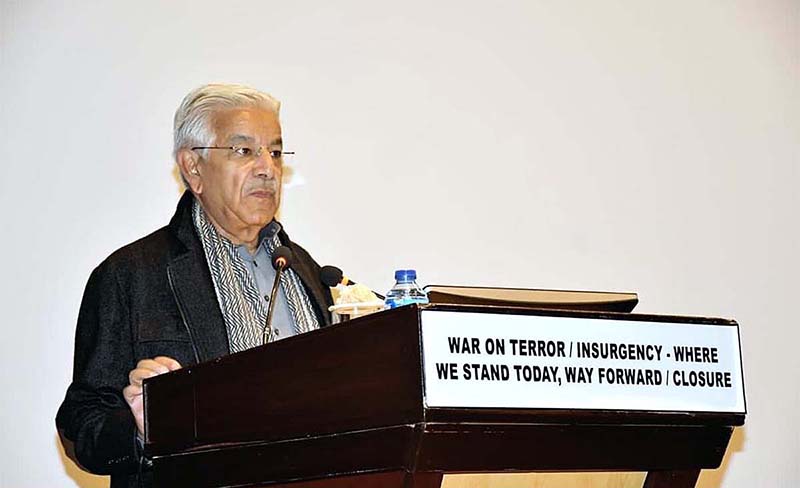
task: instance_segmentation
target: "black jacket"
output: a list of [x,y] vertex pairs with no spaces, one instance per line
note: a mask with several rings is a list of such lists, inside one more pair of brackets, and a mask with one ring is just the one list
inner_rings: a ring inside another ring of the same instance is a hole
[[[67,453],[86,470],[99,474],[111,474],[111,488],[136,487],[141,458],[134,418],[122,395],[129,373],[141,359],[167,355],[187,366],[229,354],[228,336],[202,246],[196,234],[192,220],[192,195],[187,191],[180,200],[175,214],[167,226],[115,252],[93,271],[87,283],[80,309],[76,332],[73,379],[55,420]],[[321,325],[330,325],[328,306],[332,304],[330,290],[321,283],[319,266],[304,249],[290,241],[287,235],[281,231],[279,240],[293,250],[296,257],[292,267],[299,276],[313,304]],[[145,473],[143,486],[149,485],[149,475]]]

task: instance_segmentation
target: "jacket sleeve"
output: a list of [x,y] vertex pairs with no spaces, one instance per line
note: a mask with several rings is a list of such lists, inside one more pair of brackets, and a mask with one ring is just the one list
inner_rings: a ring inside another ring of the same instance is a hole
[[73,379],[55,419],[66,453],[84,469],[97,474],[136,473],[142,453],[133,416],[122,395],[122,390],[128,383],[128,374],[135,364],[127,300],[120,288],[117,276],[106,262],[94,270],[87,283],[80,309],[76,331]]

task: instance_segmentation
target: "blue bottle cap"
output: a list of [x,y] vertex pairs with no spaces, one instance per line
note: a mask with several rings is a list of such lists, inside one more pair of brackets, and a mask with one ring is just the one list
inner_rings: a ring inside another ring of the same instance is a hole
[[409,269],[405,270],[396,270],[394,275],[396,281],[412,281],[416,280],[416,271],[413,269]]

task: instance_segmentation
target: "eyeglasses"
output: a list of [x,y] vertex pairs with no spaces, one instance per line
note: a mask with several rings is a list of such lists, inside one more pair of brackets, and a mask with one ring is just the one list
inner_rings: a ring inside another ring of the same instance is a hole
[[284,155],[293,155],[296,153],[289,151],[284,151],[280,149],[269,149],[265,146],[258,146],[257,148],[241,145],[243,146],[218,146],[192,147],[191,150],[200,150],[209,149],[226,150],[230,150],[229,159],[242,162],[248,162],[256,159],[262,155],[267,150],[269,155],[273,160],[278,160],[282,159]]

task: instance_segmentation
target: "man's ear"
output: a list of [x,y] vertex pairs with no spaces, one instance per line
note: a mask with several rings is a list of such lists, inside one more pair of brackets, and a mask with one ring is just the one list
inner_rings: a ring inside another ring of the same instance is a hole
[[176,159],[177,163],[184,181],[192,192],[197,195],[201,194],[203,189],[201,173],[202,165],[200,165],[200,159],[197,153],[188,149],[182,149],[177,152]]

